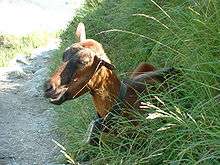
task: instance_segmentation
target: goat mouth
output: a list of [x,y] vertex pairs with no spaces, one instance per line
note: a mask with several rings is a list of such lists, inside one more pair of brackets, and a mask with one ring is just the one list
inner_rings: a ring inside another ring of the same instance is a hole
[[62,92],[57,93],[50,97],[50,102],[54,104],[58,104],[58,105],[64,102],[65,100],[64,96],[66,92],[68,89],[69,88],[64,88],[60,91]]

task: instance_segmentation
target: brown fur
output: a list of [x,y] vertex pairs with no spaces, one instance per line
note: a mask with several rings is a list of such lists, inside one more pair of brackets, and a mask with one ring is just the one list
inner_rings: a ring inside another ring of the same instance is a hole
[[93,76],[93,77],[88,84],[89,87],[92,93],[93,101],[95,105],[97,113],[102,117],[103,117],[108,113],[115,102],[115,100],[119,94],[120,82],[114,72],[104,67],[102,68],[101,68],[97,74]]

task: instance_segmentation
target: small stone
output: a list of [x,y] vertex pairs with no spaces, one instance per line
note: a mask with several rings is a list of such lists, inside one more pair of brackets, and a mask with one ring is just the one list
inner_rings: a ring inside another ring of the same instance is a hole
[[16,58],[16,62],[19,63],[26,65],[27,65],[31,64],[29,62],[25,57],[26,56],[18,55]]
[[6,158],[0,158],[0,165],[16,165],[17,164],[15,160],[15,158],[11,157],[6,157],[8,158],[4,157]]
[[25,77],[27,75],[23,70],[21,67],[15,67],[15,68],[11,70],[8,74],[8,75],[10,79],[13,78],[19,78],[17,79]]

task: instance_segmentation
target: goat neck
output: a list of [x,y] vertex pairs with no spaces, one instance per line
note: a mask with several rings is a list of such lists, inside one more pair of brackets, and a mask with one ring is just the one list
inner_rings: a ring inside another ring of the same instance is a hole
[[93,76],[91,80],[89,81],[88,86],[90,89],[96,109],[97,114],[102,117],[105,117],[115,103],[117,98],[118,97],[121,83],[117,76],[116,75],[112,70],[105,68],[107,67],[102,66],[97,73]]

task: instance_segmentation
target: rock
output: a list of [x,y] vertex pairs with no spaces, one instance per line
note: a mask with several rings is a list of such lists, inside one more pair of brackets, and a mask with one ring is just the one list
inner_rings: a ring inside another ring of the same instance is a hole
[[12,68],[12,69],[8,71],[8,75],[9,79],[16,79],[23,78],[27,75],[23,70],[21,67],[16,67]]
[[38,48],[34,49],[30,57],[30,59],[34,60],[35,59],[36,59],[41,56],[43,56],[41,55],[45,52],[45,48]]
[[34,87],[29,87],[31,88],[25,91],[24,92],[25,96],[32,97],[38,97],[42,95],[42,93],[39,93],[41,92]]
[[54,162],[55,163],[48,163],[45,165],[71,165],[69,164],[62,164]]
[[42,58],[46,60],[50,58],[52,53],[55,51],[51,50],[46,52],[45,51],[42,55]]
[[21,55],[17,55],[19,56],[16,56],[16,62],[19,63],[26,65],[29,65],[30,64],[26,57]]
[[3,165],[17,165],[18,163],[14,160],[16,159],[12,157],[8,157],[6,158],[0,158],[0,164]]
[[46,79],[48,71],[47,68],[42,68],[40,69],[33,74],[33,78],[31,79],[31,83],[39,89],[41,87],[42,87]]
[[45,67],[43,68],[42,68],[36,71],[33,76],[41,76],[43,78],[47,75],[48,71],[49,70]]
[[30,65],[27,65],[23,67],[23,69],[26,73],[33,74],[35,72],[36,72],[37,69],[36,68],[32,68],[34,67]]
[[26,96],[34,97],[38,97],[43,95],[43,85],[45,81],[48,69],[46,68],[42,68],[38,70],[33,74],[32,79],[31,79],[25,83],[25,87],[27,87],[23,90],[27,90],[24,92],[28,95]]

